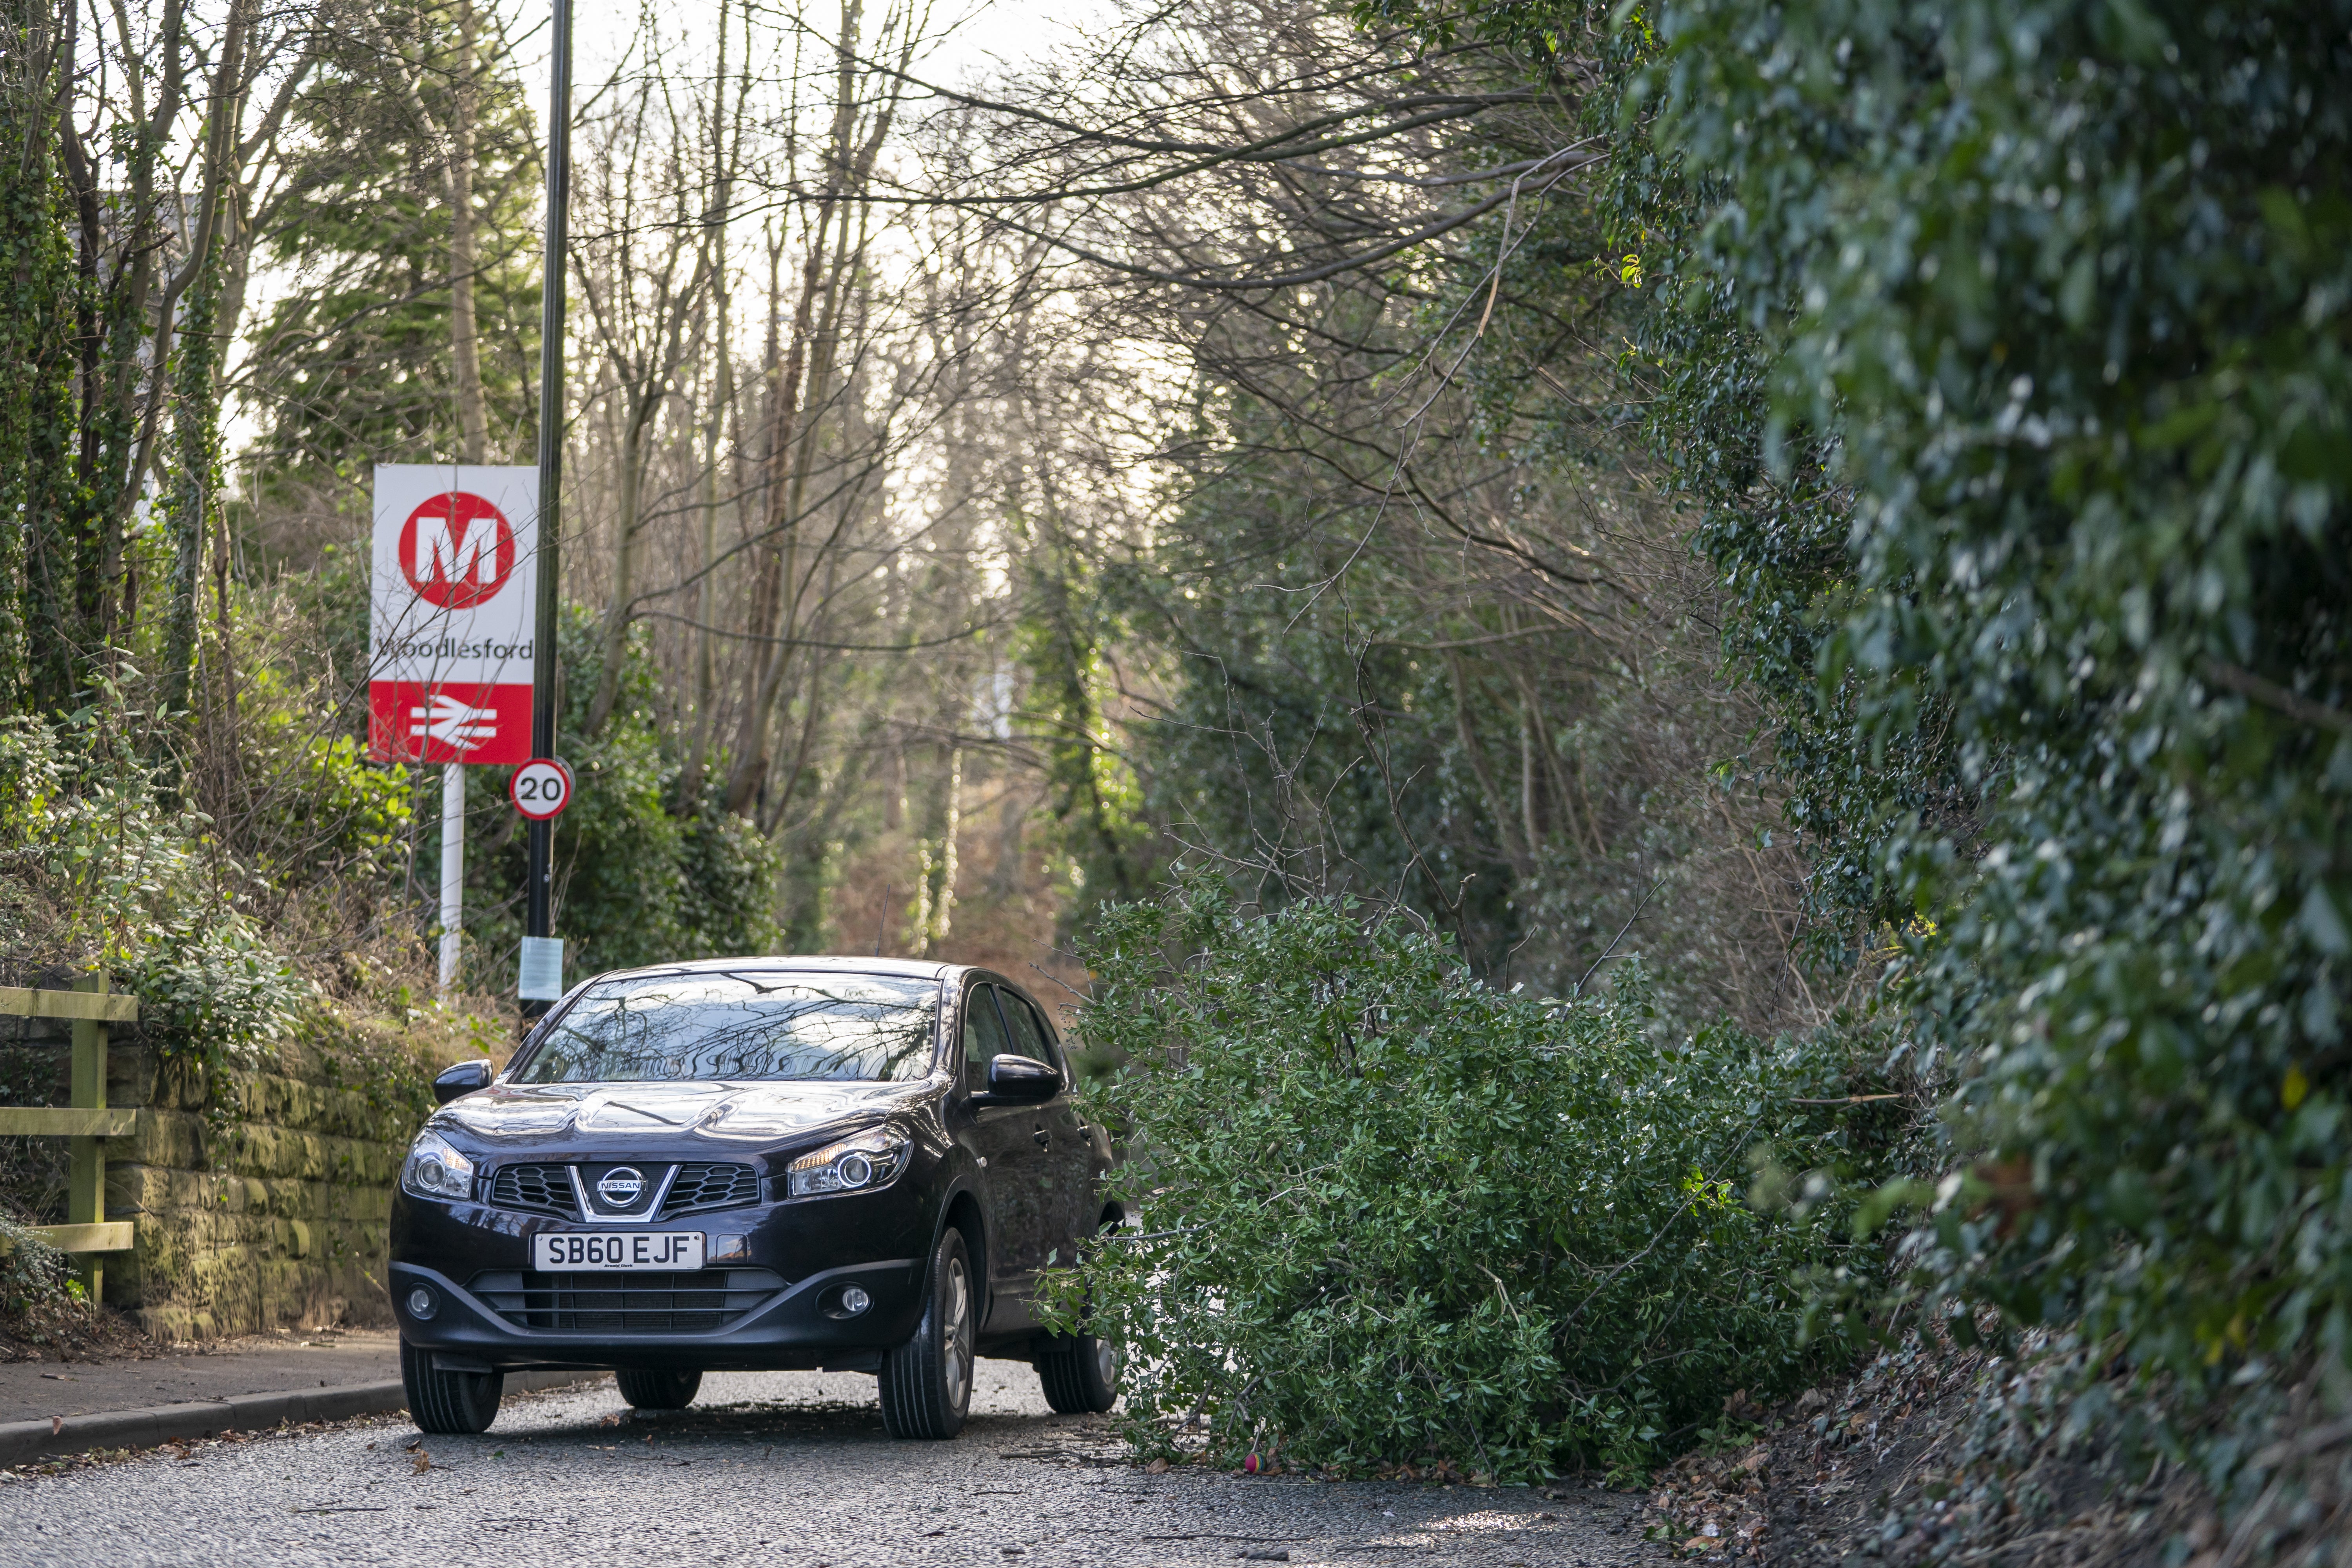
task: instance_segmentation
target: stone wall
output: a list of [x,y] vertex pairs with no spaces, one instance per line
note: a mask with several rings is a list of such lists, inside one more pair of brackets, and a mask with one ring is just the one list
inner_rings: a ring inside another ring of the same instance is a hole
[[[430,1106],[425,1063],[386,1031],[349,1028],[331,1016],[248,1064],[204,1067],[186,1055],[166,1055],[135,1027],[115,1026],[109,1054],[109,1105],[137,1110],[135,1134],[107,1141],[107,1218],[135,1221],[135,1249],[104,1256],[103,1299],[163,1338],[200,1340],[282,1327],[391,1321],[385,1287],[389,1214],[401,1160]],[[61,1079],[53,1091],[10,1084],[16,1103],[66,1103]],[[58,1061],[67,1058],[62,1030],[56,1042]],[[42,1042],[20,1038],[17,1052]]]
[[109,1260],[104,1294],[109,1303],[136,1312],[152,1332],[177,1339],[200,1339],[293,1325],[391,1321],[384,1284],[391,1203],[401,1161],[425,1110],[407,1086],[371,1081],[327,1043],[308,1041],[279,1047],[262,1070],[224,1067],[208,1075],[140,1043],[110,1054],[110,1104],[139,1107],[137,1133],[109,1144],[108,1215],[136,1220],[136,1248]]

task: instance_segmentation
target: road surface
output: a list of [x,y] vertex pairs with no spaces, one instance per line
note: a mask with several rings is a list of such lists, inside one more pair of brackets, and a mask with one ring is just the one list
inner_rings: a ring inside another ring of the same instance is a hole
[[1051,1415],[1025,1364],[982,1361],[971,1424],[950,1443],[895,1442],[883,1433],[871,1377],[845,1373],[713,1373],[688,1411],[633,1416],[609,1381],[509,1399],[487,1436],[422,1438],[403,1415],[222,1443],[0,1483],[0,1554],[15,1564],[217,1564],[373,1563],[631,1568],[743,1563],[797,1568],[992,1564],[999,1568],[1129,1568],[1271,1561],[1354,1565],[1455,1563],[1507,1568],[1634,1568],[1669,1559],[1640,1537],[1639,1498],[1574,1487],[1556,1492],[1223,1476],[1183,1468],[1153,1476],[1127,1463],[1105,1419]]

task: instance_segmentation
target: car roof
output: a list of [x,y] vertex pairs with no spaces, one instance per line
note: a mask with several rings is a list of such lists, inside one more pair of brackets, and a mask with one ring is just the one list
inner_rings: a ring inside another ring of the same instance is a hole
[[695,973],[721,973],[751,970],[776,973],[856,973],[956,982],[965,977],[978,976],[1011,986],[1027,995],[1027,988],[995,970],[974,965],[923,960],[835,955],[750,955],[652,964],[599,973],[580,984]]
[[688,973],[720,973],[751,970],[783,973],[799,972],[875,974],[925,979],[944,979],[964,973],[970,966],[931,961],[839,955],[748,955],[652,964],[599,973],[598,980]]

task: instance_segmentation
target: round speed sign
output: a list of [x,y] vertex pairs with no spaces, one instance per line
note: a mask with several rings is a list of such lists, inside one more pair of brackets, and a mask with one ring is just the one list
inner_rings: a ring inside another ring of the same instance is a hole
[[570,767],[557,759],[535,758],[516,770],[510,784],[510,795],[518,813],[531,820],[551,820],[568,805],[573,791],[573,781]]

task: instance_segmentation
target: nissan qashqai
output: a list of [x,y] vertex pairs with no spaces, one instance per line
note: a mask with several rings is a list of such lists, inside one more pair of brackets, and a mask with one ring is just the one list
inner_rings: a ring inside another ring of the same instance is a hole
[[494,1419],[507,1372],[530,1368],[610,1368],[632,1405],[674,1409],[690,1403],[706,1371],[821,1368],[876,1373],[886,1426],[900,1437],[951,1437],[965,1421],[976,1355],[1031,1361],[1056,1411],[1108,1411],[1117,1394],[1117,1353],[1092,1334],[1046,1332],[1034,1301],[1040,1272],[1123,1216],[1099,1195],[1111,1146],[1073,1105],[1069,1067],[1048,1014],[1005,977],[966,966],[880,960],[772,958],[702,962],[609,973],[580,985],[537,1024],[501,1074],[481,1061],[452,1067],[436,1083],[442,1102],[406,1155],[393,1213],[390,1278],[411,1415],[426,1432],[480,1432]]

